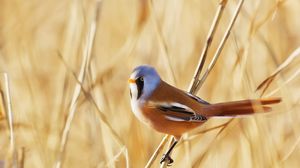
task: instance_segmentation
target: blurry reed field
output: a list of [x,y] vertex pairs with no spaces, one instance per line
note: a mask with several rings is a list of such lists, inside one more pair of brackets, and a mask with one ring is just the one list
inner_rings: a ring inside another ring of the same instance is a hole
[[[131,112],[127,80],[133,68],[138,65],[149,64],[156,68],[164,80],[186,91],[191,81],[215,14],[220,1],[194,0],[190,1],[178,0],[153,1],[137,0],[124,1],[108,0],[97,2],[93,0],[86,1],[68,0],[64,1],[54,0],[29,0],[25,1],[15,0],[0,0],[0,62],[1,80],[0,143],[0,167],[90,167],[144,167],[165,135],[156,132],[140,123]],[[298,167],[300,163],[300,89],[299,85],[300,41],[300,0],[251,0],[244,3],[227,41],[215,66],[197,95],[211,103],[261,97],[282,97],[283,102],[274,106],[274,112],[236,119],[211,119],[201,127],[186,135],[171,155],[174,160],[173,167]],[[227,4],[208,53],[204,71],[210,62],[238,4],[238,0],[230,0]],[[153,163],[151,167],[160,167],[159,160],[167,145]],[[14,143],[11,141],[10,113],[12,115]],[[267,78],[263,86],[256,91],[257,87]],[[8,100],[12,101],[10,112]]]

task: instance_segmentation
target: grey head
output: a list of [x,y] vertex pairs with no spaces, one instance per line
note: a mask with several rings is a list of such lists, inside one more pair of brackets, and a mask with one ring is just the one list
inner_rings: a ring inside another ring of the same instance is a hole
[[160,83],[161,81],[160,77],[157,72],[154,68],[148,65],[142,65],[135,68],[132,73],[129,80],[130,91],[131,99],[134,100],[138,100],[142,99],[143,100],[149,97],[157,87]]

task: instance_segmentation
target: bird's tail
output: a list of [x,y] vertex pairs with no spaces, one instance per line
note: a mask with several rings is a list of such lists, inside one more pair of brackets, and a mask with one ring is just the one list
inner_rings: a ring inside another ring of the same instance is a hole
[[265,99],[260,99],[250,100],[252,99],[246,100],[236,101],[221,103],[213,104],[205,106],[203,110],[207,112],[208,116],[208,117],[221,116],[231,116],[244,115],[251,114],[257,112],[268,112],[272,110],[272,108],[265,105],[275,104],[281,102],[281,98],[267,98]]

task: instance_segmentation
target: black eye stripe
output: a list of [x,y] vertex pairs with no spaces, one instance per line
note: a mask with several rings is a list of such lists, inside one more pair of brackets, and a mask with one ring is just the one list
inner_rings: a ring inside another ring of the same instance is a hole
[[136,83],[138,91],[137,99],[139,99],[142,94],[144,86],[144,81],[143,77],[140,77],[136,79]]

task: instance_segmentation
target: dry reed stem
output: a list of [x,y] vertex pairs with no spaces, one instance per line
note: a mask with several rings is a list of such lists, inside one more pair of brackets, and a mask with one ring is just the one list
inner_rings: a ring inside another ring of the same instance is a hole
[[[250,41],[252,38],[256,33],[270,18],[273,19],[277,10],[278,10],[280,5],[282,5],[283,1],[277,1],[275,5],[271,7],[272,8],[268,11],[266,16],[262,19],[256,23],[254,21],[252,21],[250,26],[248,42],[246,43],[246,47],[245,47],[242,49],[245,56],[246,54],[247,56],[250,45]],[[256,91],[261,90],[261,87],[263,87],[261,95],[259,96],[262,97],[272,81],[277,74],[272,74],[275,75],[274,78],[272,75],[270,76],[265,80],[257,87]],[[243,68],[240,69],[245,69],[247,59],[246,58],[242,65]],[[259,5],[257,5],[256,10],[260,9],[259,8]],[[253,20],[256,16],[257,12],[255,12],[255,17],[254,15]],[[270,49],[268,46],[266,47],[269,49]],[[274,56],[274,54],[271,55]],[[266,44],[265,40],[264,41]],[[266,86],[264,87],[262,86]]]
[[[132,31],[131,31],[129,36],[126,40],[123,46],[118,51],[111,59],[107,60],[106,64],[103,64],[102,67],[102,72],[97,76],[102,76],[107,73],[107,72],[115,67],[117,62],[122,60],[128,56],[128,57],[132,56],[132,54],[136,45],[136,44],[139,39],[141,33],[143,32],[145,24],[146,24],[149,17],[149,10],[148,3],[144,1],[149,1],[147,0],[141,0],[140,3],[141,8],[139,17],[137,21],[136,25]],[[93,84],[91,88],[95,88]],[[98,83],[96,80],[96,84]]]
[[[76,83],[71,102],[69,110],[69,115],[68,115],[66,123],[65,123],[59,148],[58,158],[55,164],[57,164],[55,166],[56,168],[60,168],[62,165],[63,157],[68,139],[69,134],[71,127],[72,122],[74,118],[77,106],[77,102],[80,94],[81,92],[81,85],[77,83]],[[100,1],[98,1],[96,6],[95,15],[92,21],[91,26],[86,39],[86,46],[84,47],[82,64],[77,79],[82,84],[85,77],[87,67],[90,59],[91,53],[96,31],[96,25],[98,17],[99,7],[100,9]]]
[[[253,20],[250,22],[250,26],[248,35],[248,39],[246,43],[243,47],[239,49],[238,55],[244,55],[245,58],[241,61],[241,71],[242,75],[243,75],[245,74],[242,72],[246,72],[246,68],[247,57],[248,55],[251,42],[254,36],[258,31],[271,17],[272,16],[274,16],[274,13],[278,10],[279,6],[282,3],[277,3],[273,6],[272,6],[270,10],[268,11],[266,16],[265,16],[257,23],[254,21],[257,15],[259,8],[259,4],[256,5],[256,7],[253,18],[252,16],[251,19]],[[238,59],[234,67],[236,67],[237,63],[240,62],[241,57],[240,59],[238,56]],[[267,89],[269,85],[264,88],[265,89],[263,92]],[[269,50],[270,52],[270,49],[267,45],[267,47]],[[261,97],[264,95],[262,94],[259,96]],[[241,80],[243,77],[243,76],[240,77]],[[273,52],[271,55],[274,56]],[[266,43],[264,39],[265,45]],[[248,77],[247,79],[249,79]]]
[[207,56],[208,50],[211,44],[218,26],[224,10],[228,0],[221,0],[219,4],[218,8],[208,34],[207,37],[204,47],[200,56],[200,58],[196,69],[192,80],[189,88],[189,92],[193,94],[196,90],[196,86],[199,81],[199,77],[203,68],[205,61]]
[[227,126],[228,124],[228,122],[227,122],[223,124],[222,124],[209,128],[202,131],[197,132],[195,135],[203,134],[210,131],[223,127]]
[[107,126],[110,132],[111,132],[119,146],[123,146],[122,143],[121,139],[116,132],[109,123],[106,117],[100,109],[96,102],[90,93],[87,91],[76,77],[76,73],[72,71],[70,67],[69,67],[64,59],[60,56],[60,57],[68,71],[72,74],[76,81],[80,86],[81,87],[81,91],[84,95],[87,100],[89,100],[96,109],[98,118]]
[[[2,70],[8,71],[12,80],[10,85],[12,97],[14,116],[14,122],[20,120],[20,126],[14,125],[16,144],[27,147],[25,165],[31,167],[52,167],[57,158],[59,141],[61,137],[64,121],[55,124],[51,124],[61,117],[62,112],[68,113],[71,97],[75,86],[73,76],[61,66],[51,52],[59,48],[64,49],[62,54],[77,77],[82,58],[81,50],[90,24],[90,18],[81,15],[87,11],[90,15],[95,10],[94,2],[67,1],[62,3],[57,3],[53,1],[46,1],[42,4],[36,1],[21,2],[3,1],[0,18],[2,25],[0,42],[1,54],[6,55],[0,60]],[[133,62],[156,62],[154,55],[159,52],[164,62],[158,68],[167,67],[160,44],[148,45],[155,40],[158,44],[154,25],[146,20],[150,15],[145,9],[146,0],[141,0],[131,4],[106,1],[103,7],[104,18],[97,29],[96,42],[101,46],[93,49],[96,59],[92,58],[91,65],[96,64],[94,71],[97,77],[90,85],[97,86],[94,90],[90,90],[89,73],[82,85],[86,90],[87,94],[81,93],[77,105],[76,116],[87,107],[90,112],[96,112],[85,95],[91,94],[115,130],[124,130],[124,127],[136,125],[136,120],[130,117],[120,125],[117,121],[111,122],[107,111],[102,108],[102,104],[109,109],[122,109],[122,116],[130,115],[127,100],[128,94],[120,104],[119,92],[123,92],[126,88],[127,71]],[[292,0],[277,8],[271,15],[264,19],[270,9],[281,0],[271,1],[261,1],[245,2],[240,15],[246,13],[240,23],[241,15],[235,25],[239,30],[232,29],[232,33],[237,31],[236,41],[241,49],[245,49],[247,54],[239,55],[237,59],[230,56],[226,58],[224,50],[220,59],[210,75],[216,70],[217,74],[207,77],[215,81],[224,81],[221,86],[213,82],[209,87],[211,91],[204,91],[203,95],[212,99],[222,100],[234,97],[242,97],[255,90],[256,86],[249,90],[241,73],[246,77],[269,72],[266,79],[286,58],[297,47],[300,35],[296,28],[299,24],[297,20],[299,4],[297,0]],[[178,67],[194,72],[198,62],[193,69],[190,64],[195,58],[199,60],[208,31],[198,32],[200,26],[209,28],[213,18],[207,20],[206,14],[214,17],[218,4],[211,5],[211,1],[197,1],[174,3],[170,1],[153,1],[156,18],[160,26],[172,61],[179,62]],[[174,167],[187,167],[186,161],[190,160],[193,167],[198,167],[197,158],[201,157],[208,146],[208,154],[202,161],[201,166],[228,165],[228,167],[250,167],[255,164],[259,167],[268,162],[270,153],[268,140],[257,137],[243,138],[236,144],[233,140],[236,134],[247,128],[247,132],[251,132],[253,123],[247,119],[240,122],[243,129],[238,129],[228,137],[223,137],[224,133],[228,132],[230,126],[223,132],[214,147],[208,145],[213,140],[214,136],[189,134],[188,143],[197,143],[191,149],[189,157],[180,143],[172,155],[176,154]],[[264,123],[259,122],[263,127],[267,126],[271,130],[268,134],[277,141],[275,145],[283,149],[278,150],[278,158],[270,165],[277,166],[297,167],[297,157],[299,153],[299,144],[283,162],[279,162],[291,149],[298,137],[297,133],[299,116],[295,110],[287,111],[293,106],[299,107],[297,85],[299,76],[295,77],[298,69],[298,57],[284,70],[277,75],[264,95],[272,94],[274,87],[277,94],[288,97],[284,100],[285,105],[282,110],[288,112],[280,118],[281,114],[273,113],[269,116],[261,116]],[[85,116],[78,123],[74,117],[67,145],[63,167],[93,167],[99,163],[97,167],[103,167],[122,149],[114,141],[112,136],[102,121],[97,122],[99,129],[104,130],[103,135],[97,133],[98,128],[90,128],[91,116]],[[149,135],[139,129],[130,130],[131,140],[137,138],[136,143],[129,142],[128,149],[133,162],[130,166],[137,167],[148,161],[158,144],[147,143]],[[197,35],[203,36],[201,50],[196,51],[196,57],[192,56],[188,61],[180,62],[180,57],[173,59],[172,53],[176,53],[180,56],[189,55],[195,52],[194,40]],[[0,128],[3,132],[2,145],[6,144],[6,150],[9,146],[8,129],[5,117],[1,122]],[[143,10],[140,25],[147,21],[146,26],[139,39],[136,23],[139,12]],[[211,60],[208,55],[214,54],[213,45],[219,45],[214,41],[211,45],[200,78],[204,73],[208,64]],[[236,69],[230,65],[240,58],[246,65],[245,69]],[[230,1],[235,5],[229,8],[228,3],[224,12],[232,16],[238,1]],[[226,55],[234,55],[229,38],[226,45]],[[124,155],[120,155],[115,166],[125,167]],[[232,69],[236,72],[229,75],[234,81],[226,80],[222,76]],[[84,129],[85,135],[73,132],[74,127]],[[227,25],[219,23],[214,40],[221,28],[226,29]],[[226,90],[233,82],[237,90],[230,91]],[[129,134],[117,132],[123,141]],[[160,154],[152,166],[159,167]],[[132,53],[133,44],[137,39],[139,44]],[[104,154],[104,147],[111,151],[113,155]],[[108,95],[99,96],[98,88]],[[214,120],[210,127],[222,124]],[[249,24],[253,23],[253,30],[251,35],[249,29]],[[139,155],[141,146],[145,151],[145,155]],[[207,133],[217,134],[219,129]],[[178,42],[171,41],[175,38],[183,40]],[[46,64],[41,66],[42,60],[47,60]],[[190,82],[186,75],[181,78]],[[2,150],[1,156],[9,154]],[[263,131],[254,136],[264,135]],[[22,155],[18,151],[18,161]],[[155,135],[154,140],[162,139]],[[250,47],[243,48],[248,42]],[[10,158],[4,163],[9,165]],[[165,33],[175,35],[167,37]],[[274,51],[267,52],[266,47]],[[60,99],[51,99],[56,95]],[[220,61],[226,66],[219,66]],[[0,167],[5,165],[0,160]],[[265,24],[259,24],[262,19]],[[120,71],[120,67],[127,70]],[[167,72],[161,74],[166,77]],[[235,150],[233,155],[228,154]],[[54,11],[49,15],[49,10]],[[101,142],[102,137],[106,142]],[[183,138],[182,145],[186,142]],[[16,12],[10,12],[12,8]],[[241,81],[244,86],[240,87]],[[290,75],[285,76],[286,72]],[[267,144],[261,145],[255,143]],[[172,25],[171,29],[167,28]]]
[[[227,126],[234,121],[234,118],[231,118],[226,124],[226,125],[219,130],[215,137],[207,146],[206,150],[203,154],[197,161],[199,163],[201,163],[204,158],[208,155],[209,155],[209,152],[210,146],[215,146],[215,143],[219,142],[218,141],[218,137],[226,130],[224,129],[228,129],[228,127]],[[225,134],[224,137],[227,133],[228,134],[229,131],[228,131],[223,134]],[[232,126],[233,128],[233,125]]]
[[[103,105],[102,110],[106,111],[105,106],[109,101],[103,90],[100,84],[100,87],[93,88],[96,90],[91,90],[92,84],[96,82],[95,81],[97,77],[96,69],[97,65],[95,61],[92,61],[89,66],[89,75],[90,79],[87,82],[87,92],[89,97],[93,95],[91,94],[94,93],[98,93],[94,95],[92,99],[96,101],[97,100],[102,99],[102,103],[98,106]],[[114,168],[116,167],[115,162],[110,162],[112,159],[110,158],[115,158],[116,156],[114,153],[113,149],[114,145],[112,140],[110,139],[112,138],[107,138],[109,133],[107,129],[104,126],[103,128],[102,124],[100,120],[100,127],[99,134],[101,138],[100,137],[99,141],[102,141],[103,145],[102,153],[104,154],[105,158],[103,161],[109,162],[109,167]],[[81,103],[89,102],[88,98],[84,97],[81,101]],[[121,147],[121,154],[123,154],[123,151]],[[106,115],[108,115],[109,116],[110,115],[106,113]],[[103,100],[102,98],[103,96]]]
[[[81,87],[81,91],[84,95],[87,100],[93,105],[97,112],[96,114],[98,119],[99,118],[101,122],[103,122],[105,126],[106,126],[116,142],[122,148],[124,147],[123,143],[121,139],[114,129],[113,128],[109,123],[106,116],[103,113],[97,104],[95,100],[91,94],[84,88],[82,83],[76,78],[76,73],[71,70],[71,69],[61,55],[59,53],[59,56],[62,61],[67,69],[72,75],[76,81],[80,86]],[[129,167],[129,160],[128,151],[127,149],[125,150],[121,150],[123,153],[125,157],[126,161],[126,167]]]
[[[170,57],[168,53],[167,45],[162,35],[161,29],[160,29],[153,10],[152,0],[147,0],[148,9],[151,16],[150,16],[155,28],[157,37],[161,47],[164,52],[164,54],[163,54],[166,61],[166,65],[170,66],[167,68],[169,75],[167,75],[171,77],[171,82],[174,84],[176,84],[176,79],[174,71],[171,64]],[[170,137],[169,135],[165,135],[164,137],[155,151],[147,163],[145,167],[145,168],[149,168],[152,165],[159,153],[162,149],[166,143],[168,138]]]
[[[160,28],[153,9],[153,1],[151,0],[147,0],[148,4],[148,7],[150,14],[151,19],[153,24],[154,24],[155,30],[156,35],[157,35],[160,46],[163,51],[163,55],[165,59],[165,65],[167,65],[170,67],[168,68],[167,68],[170,79],[171,77],[171,81],[174,85],[175,84],[177,83],[174,70],[171,64],[171,62],[167,46],[165,39],[163,37],[162,32]],[[148,164],[151,166],[151,159],[147,162],[146,168]],[[165,161],[161,166],[161,167],[165,167],[166,166]],[[154,153],[151,158],[158,156]],[[161,145],[166,137],[167,139],[167,136],[165,136],[162,141],[161,143]],[[169,148],[172,144],[173,143],[169,143]],[[172,142],[173,142],[173,138],[169,141]],[[153,162],[155,160],[154,158]]]
[[25,147],[23,147],[20,149],[20,153],[17,155],[20,157],[19,160],[19,166],[18,164],[19,168],[24,168],[25,160]]
[[239,14],[244,1],[245,0],[240,0],[235,12],[234,13],[232,20],[230,22],[229,26],[228,26],[226,31],[221,41],[213,58],[204,74],[199,82],[198,81],[195,87],[196,94],[201,87],[209,74],[213,68],[217,61],[220,55],[221,51],[222,51],[227,40],[230,34],[234,24]]
[[153,1],[151,0],[146,0],[148,1],[148,5],[150,13],[150,17],[153,24],[155,28],[155,33],[158,38],[159,44],[161,45],[159,45],[163,51],[163,55],[165,59],[166,62],[165,65],[168,65],[169,68],[167,68],[168,73],[172,83],[175,84],[177,83],[176,80],[174,69],[172,67],[170,58],[167,45],[165,39],[163,37],[161,29],[155,16],[155,15],[153,8],[153,4],[152,6]]
[[[232,19],[229,24],[225,33],[220,43],[214,56],[207,69],[202,77],[200,81],[196,82],[198,83],[193,87],[193,85],[190,89],[192,90],[188,91],[193,94],[198,92],[198,90],[199,90],[206,79],[210,72],[213,68],[220,55],[221,51],[222,51],[227,40],[231,32],[233,26],[239,14],[244,1],[245,0],[240,0],[237,7],[235,11]],[[231,120],[223,127],[222,127],[220,132],[221,133],[232,120]],[[198,71],[197,72],[194,78],[193,77],[194,81],[196,78],[198,81],[199,76],[197,77]],[[201,67],[201,62],[200,65],[198,69],[201,71],[202,67],[203,68],[203,64]],[[205,52],[204,56],[206,57],[207,54]],[[219,134],[219,133],[218,133],[217,138]],[[226,4],[226,3],[227,2],[223,3]],[[207,50],[206,48],[205,50]],[[203,63],[204,65],[204,62]]]
[[9,132],[10,145],[9,150],[10,155],[12,155],[12,167],[18,167],[17,158],[17,156],[15,144],[15,139],[13,123],[14,122],[12,108],[11,100],[10,89],[9,78],[7,73],[1,73],[1,79],[0,83],[1,89],[1,93],[3,104],[5,110],[7,123],[8,124]]
[[[223,0],[219,3],[219,7],[217,11],[212,25],[209,33],[208,34],[204,49],[202,53],[194,76],[191,82],[191,84],[189,90],[190,93],[195,94],[202,85],[209,73],[213,68],[224,46],[224,45],[228,38],[232,28],[240,11],[242,5],[244,1],[244,0],[240,1],[232,19],[218,48],[216,53],[213,58],[207,70],[199,82],[199,75],[200,75],[204,65],[207,54],[207,52],[214,36],[217,27],[221,17],[226,4],[227,4],[227,0]],[[156,152],[155,154],[154,152],[153,156],[155,155],[157,156]],[[151,166],[152,162],[150,165]]]
[[[114,167],[116,166],[112,166],[114,162],[116,162],[119,157],[120,157],[122,153],[128,153],[127,150],[127,149],[124,145],[117,154],[109,161],[107,163],[105,166],[106,167]],[[129,167],[129,163],[126,163],[126,167],[128,168]]]
[[295,79],[296,79],[296,78],[300,73],[300,69],[299,69],[295,72],[281,84],[279,85],[281,86],[279,86],[266,95],[266,97],[271,97],[273,95],[285,86],[290,82]]
[[255,24],[253,24],[250,30],[250,35],[252,35],[253,36],[257,31],[259,29],[264,25],[269,18],[273,19],[275,15],[277,10],[279,9],[280,5],[281,5],[286,1],[284,0],[279,0],[281,1],[277,1],[275,5],[271,7],[272,8],[268,11],[267,15],[264,15],[266,16],[254,25]]
[[299,135],[296,140],[295,142],[290,149],[284,156],[285,157],[282,157],[280,161],[283,162],[287,160],[290,156],[296,149],[300,143],[300,135]]
[[[109,160],[107,164],[110,167],[116,167],[114,163],[120,155],[121,154],[124,154],[124,156],[126,163],[126,167],[130,167],[129,164],[129,160],[128,149],[123,144],[120,137],[119,136],[110,124],[107,119],[103,112],[100,109],[96,102],[98,94],[96,94],[94,98],[91,93],[91,89],[96,85],[92,85],[97,77],[96,72],[94,71],[97,66],[95,62],[91,62],[89,68],[89,75],[91,76],[91,80],[93,80],[93,82],[91,82],[91,86],[89,86],[88,90],[85,89],[81,83],[82,91],[84,93],[85,97],[86,98],[82,100],[82,103],[86,101],[85,99],[86,99],[96,108],[97,114],[96,114],[100,120],[100,122],[102,122],[107,126],[109,133],[113,136],[114,140],[118,143],[119,146],[121,146],[120,150],[120,154],[114,155],[112,150],[106,150],[108,149],[112,149],[112,146],[105,145],[104,150],[106,154],[107,160]],[[106,139],[111,145],[111,143],[110,139],[107,139],[106,132],[104,132],[105,127],[101,127],[101,130],[104,143],[105,143]],[[72,72],[70,68],[68,70]],[[115,159],[110,159],[110,158],[114,158]],[[98,91],[95,92],[99,93]],[[105,101],[108,102],[108,100]]]
[[[256,91],[258,91],[262,90],[261,96],[262,95],[266,92],[266,91],[268,87],[279,73],[285,69],[292,63],[294,59],[300,56],[300,47],[298,47],[298,48],[294,50],[282,64],[268,77],[262,82],[261,83],[256,89]],[[294,76],[293,74],[292,76]]]
[[[183,141],[184,148],[184,152],[186,160],[185,166],[186,165],[188,167],[192,167],[191,160],[191,149],[190,151],[191,146],[190,141]],[[183,139],[188,139],[189,135],[188,133],[187,133],[183,135],[182,138]]]
[[169,135],[165,135],[161,141],[159,145],[155,151],[152,155],[145,167],[146,168],[150,168],[158,155],[160,153],[167,141],[171,136]]
[[[172,135],[172,138],[170,138],[168,146],[168,149],[167,150],[171,147],[175,140],[175,139]],[[166,168],[167,167],[169,163],[165,162],[163,162],[160,166],[160,168]],[[173,151],[171,151],[169,155],[171,155]]]

